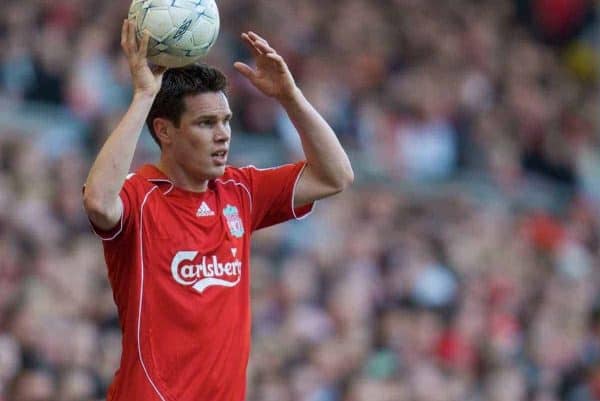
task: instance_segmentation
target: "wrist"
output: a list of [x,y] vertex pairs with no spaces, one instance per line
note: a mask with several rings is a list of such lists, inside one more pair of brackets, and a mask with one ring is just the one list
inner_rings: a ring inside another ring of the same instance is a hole
[[277,97],[277,101],[285,108],[288,106],[299,103],[300,101],[303,97],[302,91],[296,86],[290,91],[282,95]]
[[137,90],[135,91],[134,92],[133,98],[134,100],[143,101],[152,101],[152,103],[157,95],[157,92],[144,90]]

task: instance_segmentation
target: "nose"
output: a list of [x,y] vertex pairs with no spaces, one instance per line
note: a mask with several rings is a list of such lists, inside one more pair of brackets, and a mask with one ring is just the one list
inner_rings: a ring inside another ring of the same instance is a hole
[[229,126],[225,124],[221,123],[218,123],[215,129],[215,133],[214,138],[216,142],[228,142],[230,138],[230,134],[231,134]]

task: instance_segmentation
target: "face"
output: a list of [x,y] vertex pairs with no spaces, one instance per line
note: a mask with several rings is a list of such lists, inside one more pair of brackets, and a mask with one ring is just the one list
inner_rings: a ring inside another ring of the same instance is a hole
[[224,173],[228,155],[231,136],[230,122],[232,114],[226,97],[223,92],[209,92],[191,96],[184,98],[185,110],[181,117],[179,127],[171,126],[172,133],[169,137],[169,142],[163,144],[164,150],[172,152],[173,159],[180,169],[195,179],[206,180],[222,176]]

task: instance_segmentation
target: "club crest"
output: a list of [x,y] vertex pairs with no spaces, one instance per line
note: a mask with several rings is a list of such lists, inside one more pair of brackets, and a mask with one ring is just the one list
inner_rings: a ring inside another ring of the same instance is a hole
[[227,221],[229,229],[232,235],[237,238],[241,238],[244,233],[244,227],[237,208],[228,204],[223,210],[223,213]]

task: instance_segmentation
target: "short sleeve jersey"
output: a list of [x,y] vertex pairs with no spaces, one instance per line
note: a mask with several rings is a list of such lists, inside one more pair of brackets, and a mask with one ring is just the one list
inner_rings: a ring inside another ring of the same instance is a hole
[[123,335],[122,361],[107,395],[109,401],[143,400],[148,401],[243,401],[245,397],[246,369],[249,356],[251,323],[250,306],[250,235],[255,230],[309,214],[313,204],[293,209],[294,190],[305,164],[301,162],[268,169],[227,167],[223,177],[209,181],[208,190],[200,194],[175,187],[163,173],[154,166],[146,165],[126,179],[120,194],[124,207],[121,222],[110,232],[95,231],[103,240],[104,252]]

